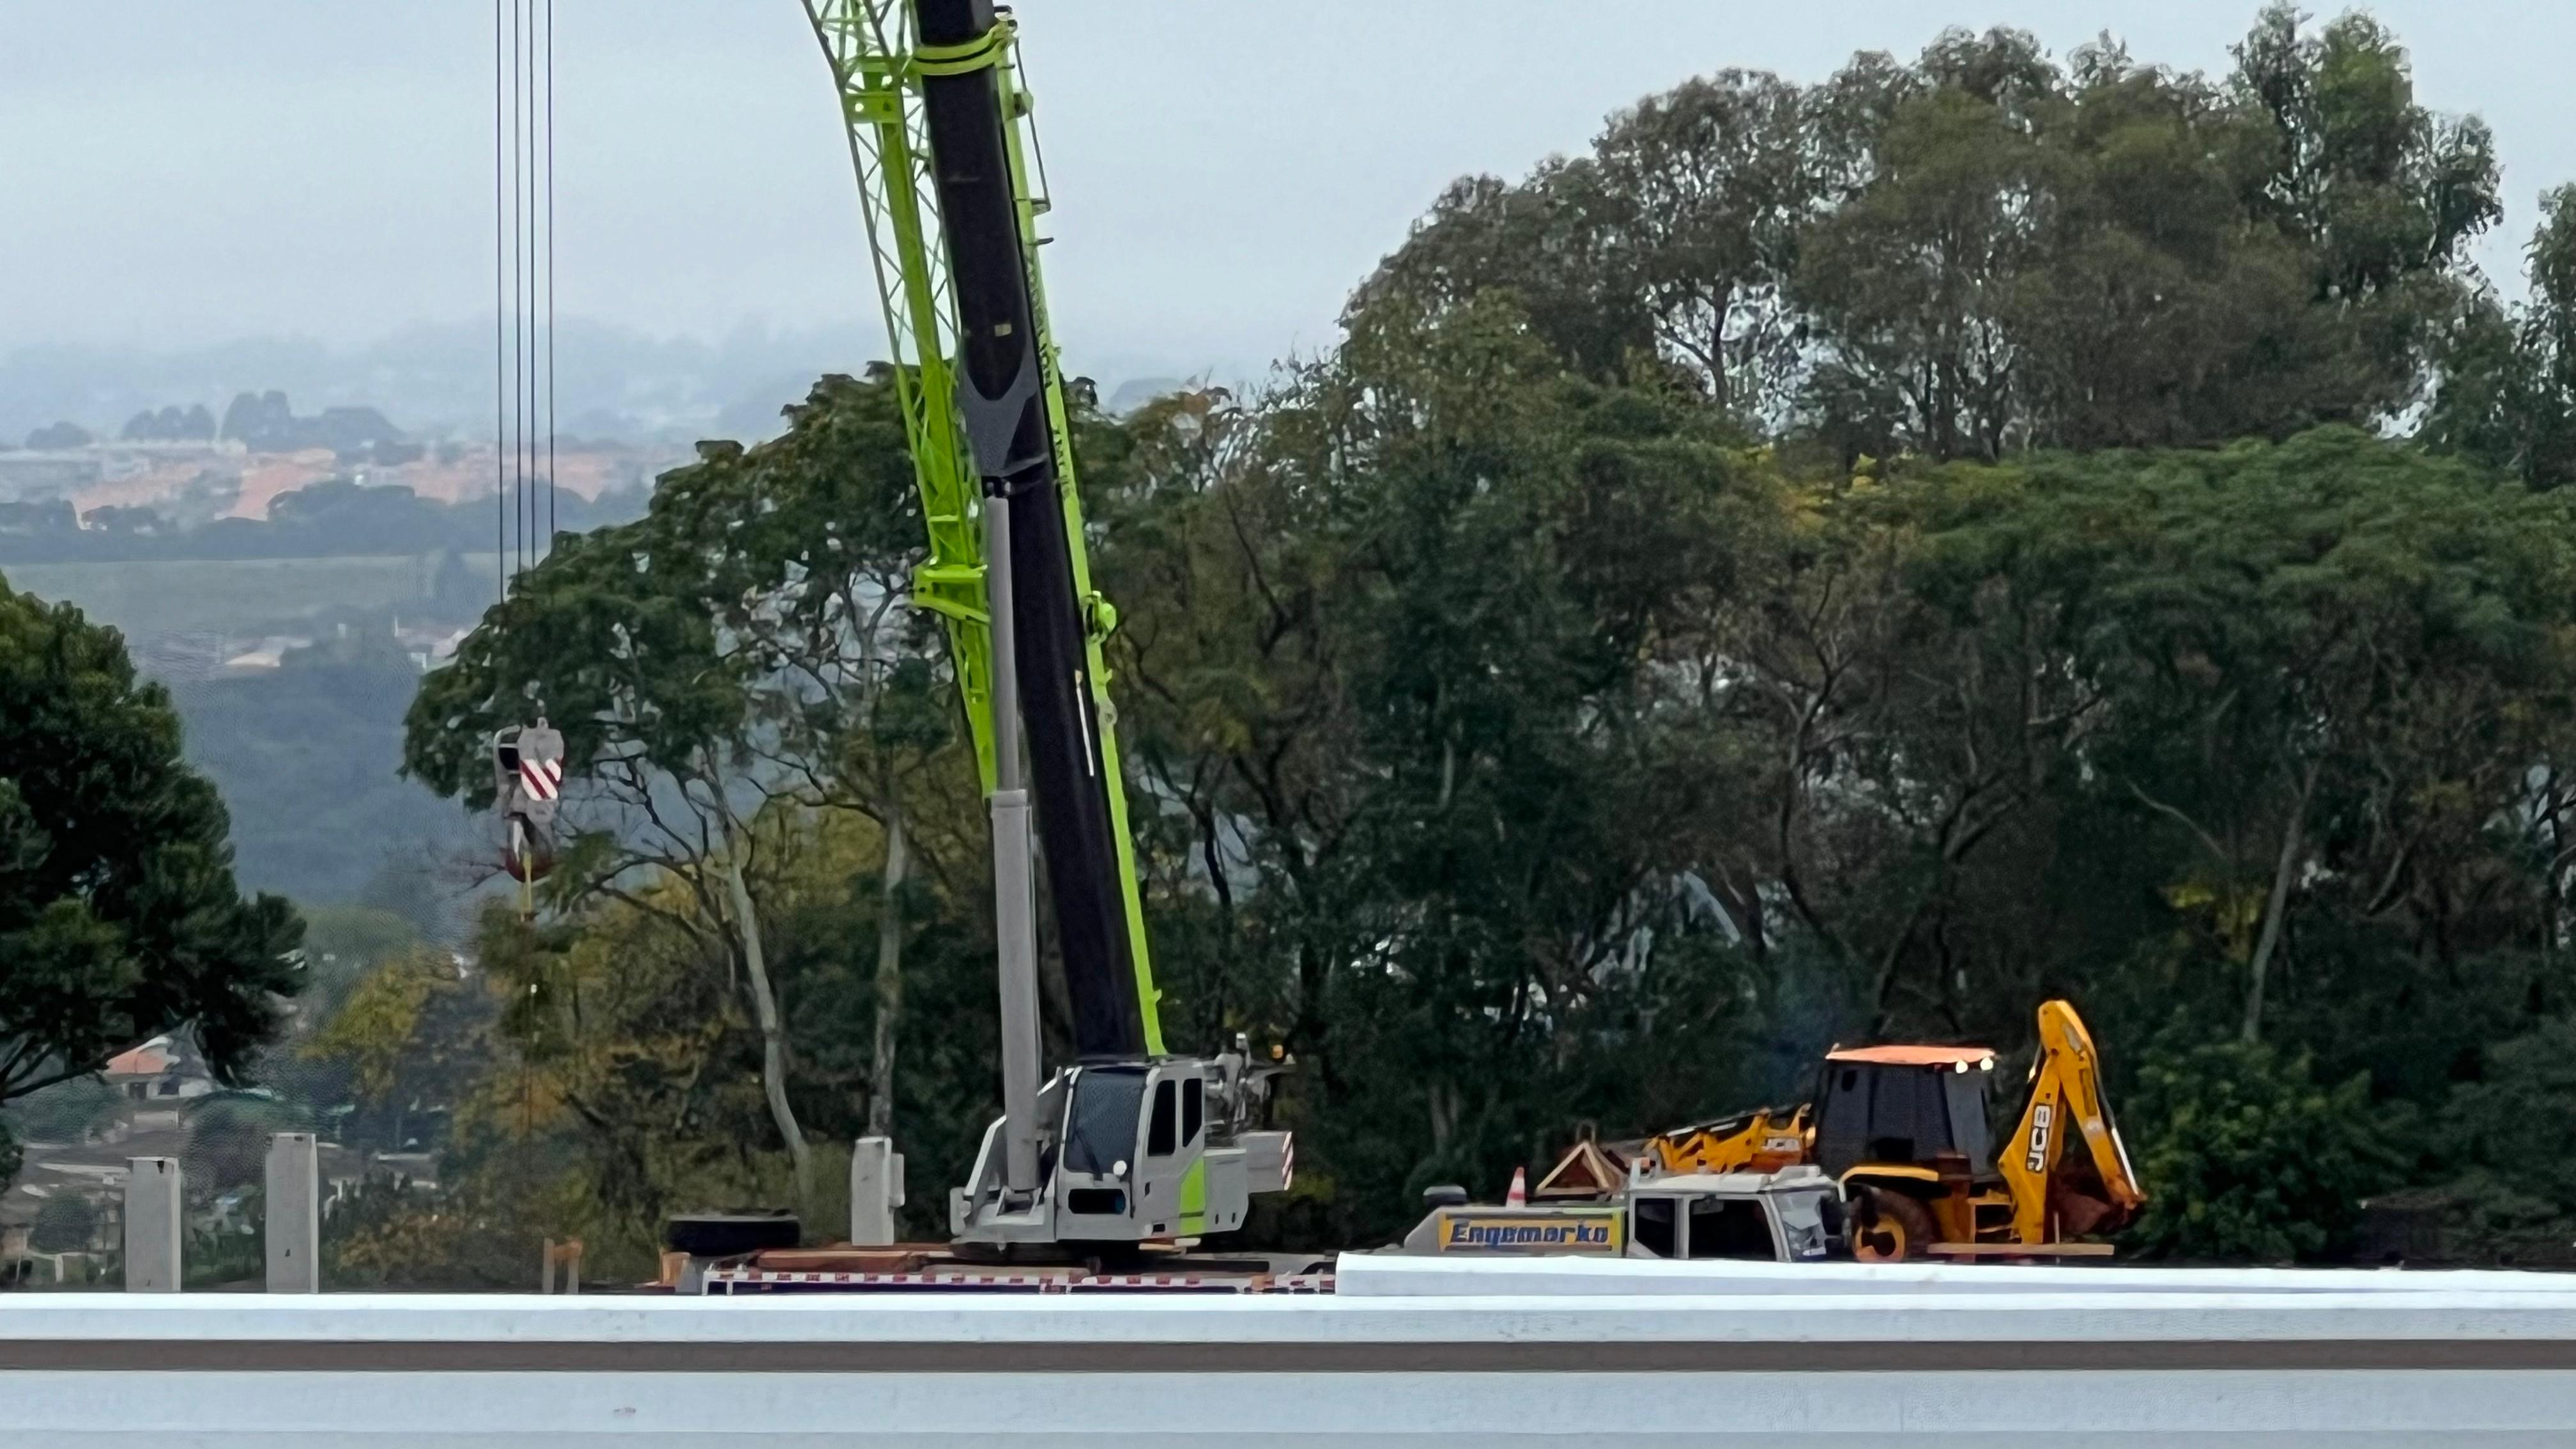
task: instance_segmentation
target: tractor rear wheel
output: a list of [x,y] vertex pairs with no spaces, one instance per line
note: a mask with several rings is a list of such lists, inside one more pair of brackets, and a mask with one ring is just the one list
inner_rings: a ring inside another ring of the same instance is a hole
[[1916,1199],[1887,1188],[1863,1188],[1860,1209],[1853,1214],[1850,1239],[1853,1256],[1862,1262],[1898,1262],[1923,1259],[1939,1234],[1929,1209]]

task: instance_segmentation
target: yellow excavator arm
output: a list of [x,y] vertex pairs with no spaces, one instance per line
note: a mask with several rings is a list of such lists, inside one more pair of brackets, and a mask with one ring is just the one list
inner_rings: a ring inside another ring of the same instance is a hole
[[[2013,1239],[2028,1245],[2116,1230],[2134,1217],[2146,1199],[2101,1089],[2099,1056],[2084,1024],[2069,1002],[2053,1000],[2043,1003],[2037,1014],[2039,1041],[2028,1102],[2015,1133],[1998,1149],[1996,1166],[2006,1182],[2013,1207]],[[2081,1138],[2086,1152],[2082,1158],[2066,1161],[2070,1135]]]

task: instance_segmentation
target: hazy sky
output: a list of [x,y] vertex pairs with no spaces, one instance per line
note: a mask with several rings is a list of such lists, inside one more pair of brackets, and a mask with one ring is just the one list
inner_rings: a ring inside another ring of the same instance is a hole
[[[2027,26],[2058,52],[2109,28],[2145,59],[2215,69],[2256,11],[2254,0],[1844,0],[1758,5],[1738,0],[1022,0],[1020,8],[1057,201],[1049,283],[1068,351],[1102,376],[1240,369],[1327,340],[1341,297],[1451,177],[1479,169],[1517,175],[1546,153],[1582,147],[1608,111],[1693,73],[1744,65],[1814,79],[1862,47],[1911,54],[1945,24]],[[0,0],[0,350],[50,341],[178,347],[257,333],[368,341],[415,321],[462,322],[490,311],[490,4],[481,0]],[[716,335],[745,323],[845,322],[872,314],[852,186],[822,65],[795,0],[558,0],[561,309],[664,334]],[[2576,176],[2563,66],[2576,45],[2576,5],[2538,0],[2388,0],[2374,7],[2415,51],[2420,95],[2438,111],[2480,111],[2500,132],[2514,214],[2487,259],[2508,272],[2541,188]]]

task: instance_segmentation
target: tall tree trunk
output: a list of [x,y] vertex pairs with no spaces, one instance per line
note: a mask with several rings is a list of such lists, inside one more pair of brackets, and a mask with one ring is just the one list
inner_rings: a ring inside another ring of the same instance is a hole
[[1709,348],[1712,402],[1719,410],[1731,410],[1735,403],[1726,336],[1727,321],[1731,311],[1732,287],[1719,286],[1712,301],[1713,317],[1710,329]]
[[889,793],[884,814],[886,857],[882,877],[882,898],[874,987],[876,1014],[872,1045],[867,1131],[871,1136],[891,1137],[893,1130],[899,1027],[902,1005],[901,957],[904,927],[899,899],[908,866],[908,839],[901,801]]
[[767,1106],[790,1154],[800,1189],[808,1178],[810,1152],[787,1097],[785,1044],[781,1019],[766,964],[762,934],[737,852],[729,850],[722,869],[763,1044],[762,1077]]
[[2250,979],[2240,1039],[2249,1044],[2259,1041],[2269,967],[2281,935],[2287,902],[2303,849],[2305,819],[2314,793],[2320,766],[2311,762],[2296,794],[2293,814],[2284,831],[2258,937],[2250,962]]

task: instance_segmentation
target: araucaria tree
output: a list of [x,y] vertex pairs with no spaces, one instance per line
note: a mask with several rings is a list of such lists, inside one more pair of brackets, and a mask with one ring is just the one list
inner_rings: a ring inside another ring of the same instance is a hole
[[[162,687],[139,680],[117,631],[90,622],[76,609],[0,588],[0,1103],[101,1069],[113,1054],[153,1035],[187,1028],[219,1077],[237,1075],[278,1025],[280,1000],[299,990],[302,923],[288,902],[270,895],[244,900],[232,875],[228,817],[213,785],[181,761],[181,724]],[[13,1173],[18,1152],[0,1126],[0,1181]]]

